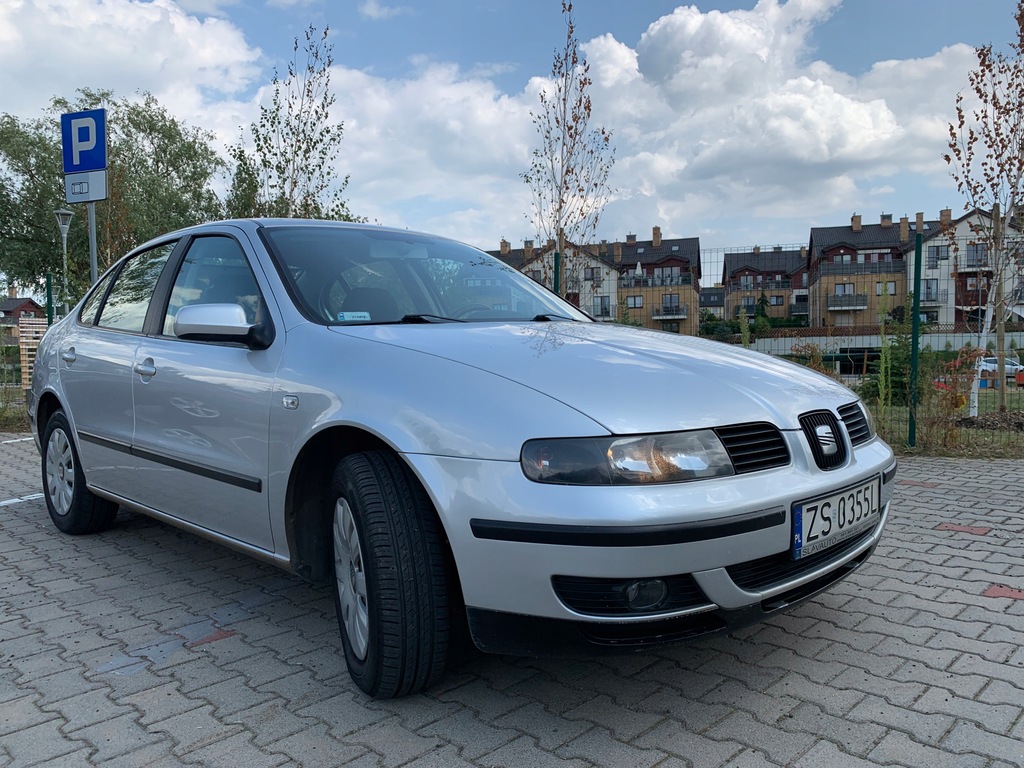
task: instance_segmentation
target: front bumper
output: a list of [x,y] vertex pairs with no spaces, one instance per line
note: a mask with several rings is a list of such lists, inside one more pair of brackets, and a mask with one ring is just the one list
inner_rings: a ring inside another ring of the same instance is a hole
[[[545,485],[526,480],[517,464],[415,455],[407,456],[440,513],[453,552],[474,639],[484,651],[533,653],[543,646],[633,647],[725,630],[785,608],[822,590],[859,567],[878,543],[887,520],[895,475],[895,458],[886,444],[876,439],[858,447],[845,467],[824,473],[791,445],[792,462],[788,467],[721,479],[662,486],[594,488]],[[796,561],[790,559],[792,503],[875,477],[882,477],[879,521],[872,529],[812,557]],[[648,614],[605,615],[580,609],[552,584],[562,577],[580,580],[684,578],[692,582],[684,600],[663,611]]]

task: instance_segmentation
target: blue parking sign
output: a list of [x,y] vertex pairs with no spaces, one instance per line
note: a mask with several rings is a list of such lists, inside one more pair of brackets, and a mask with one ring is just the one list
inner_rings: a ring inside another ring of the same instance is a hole
[[61,119],[63,166],[65,174],[103,170],[107,167],[106,117],[104,108],[74,113],[62,114]]

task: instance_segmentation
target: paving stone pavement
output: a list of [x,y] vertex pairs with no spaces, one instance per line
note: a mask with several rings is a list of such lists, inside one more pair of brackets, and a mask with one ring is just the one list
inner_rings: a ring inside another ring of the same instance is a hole
[[440,684],[423,694],[389,702],[371,702],[352,685],[345,672],[330,592],[166,525],[122,511],[112,531],[89,537],[66,537],[51,526],[40,494],[39,457],[30,438],[0,434],[0,767],[15,766],[408,766],[416,768],[473,766],[806,767],[1005,768],[1024,765],[1024,461],[902,458],[893,517],[875,557],[851,579],[789,613],[725,637],[607,660],[544,660],[478,656],[457,662]]

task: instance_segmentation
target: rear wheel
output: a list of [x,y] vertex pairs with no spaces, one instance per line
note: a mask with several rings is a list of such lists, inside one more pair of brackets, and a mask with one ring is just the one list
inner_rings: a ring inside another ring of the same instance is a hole
[[340,461],[333,475],[331,497],[333,505],[332,544],[336,609],[348,668],[354,682],[366,693],[376,698],[389,698],[414,693],[435,682],[443,672],[447,656],[449,636],[449,601],[445,549],[439,522],[422,487],[394,455],[377,451],[355,454]]
[[117,504],[96,496],[87,489],[79,458],[71,434],[71,429],[63,412],[58,410],[48,420],[43,436],[42,477],[45,501],[52,521],[57,528],[65,533],[74,535],[94,533],[106,529],[113,521],[117,512]]

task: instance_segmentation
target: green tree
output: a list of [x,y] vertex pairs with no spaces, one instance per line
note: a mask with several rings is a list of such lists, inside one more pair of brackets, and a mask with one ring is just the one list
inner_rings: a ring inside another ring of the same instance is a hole
[[[592,82],[589,65],[581,55],[576,36],[572,2],[562,2],[561,11],[566,27],[565,46],[554,54],[550,84],[539,93],[540,111],[530,115],[540,138],[540,146],[533,150],[530,168],[521,175],[532,192],[532,215],[527,215],[540,239],[554,242],[563,262],[559,291],[563,296],[581,283],[582,271],[588,261],[584,246],[593,240],[604,208],[612,193],[607,180],[615,158],[611,132],[602,127],[591,129],[592,104],[589,92]],[[553,288],[552,275],[544,274],[544,282]],[[567,253],[566,243],[577,246]]]
[[634,327],[641,327],[644,325],[640,320],[633,318],[628,306],[626,298],[624,297],[619,300],[617,308],[617,316],[616,323]]
[[352,215],[343,196],[350,177],[337,175],[336,168],[344,133],[343,121],[333,122],[330,113],[336,99],[330,87],[333,46],[328,43],[328,26],[320,33],[310,24],[302,42],[296,36],[293,47],[293,56],[284,79],[275,71],[272,81],[272,95],[269,105],[261,105],[259,120],[250,125],[252,148],[247,148],[243,137],[228,150],[235,167],[225,205],[227,215],[234,217],[263,216],[334,219],[350,221],[363,220]]
[[[54,210],[66,207],[61,156],[60,114],[104,107],[107,111],[108,157],[108,199],[96,203],[98,267],[102,270],[134,246],[161,233],[222,216],[222,207],[211,185],[225,163],[211,147],[213,136],[171,116],[150,93],[142,93],[138,99],[116,99],[110,91],[82,89],[73,101],[56,96],[42,118],[23,120],[8,114],[0,116],[0,168],[4,168],[0,196],[0,270],[8,279],[30,290],[40,291],[47,271],[54,273],[54,286],[62,286],[62,248]],[[86,205],[77,205],[68,238],[69,303],[74,303],[88,288],[90,277]]]
[[[1021,274],[1022,253],[1018,235],[1009,231],[1008,224],[1020,220],[1024,198],[1024,0],[1019,0],[1014,15],[1016,40],[1010,43],[1011,54],[994,51],[992,44],[975,48],[977,67],[968,74],[973,99],[969,103],[962,92],[956,96],[956,122],[949,124],[948,152],[944,156],[959,191],[965,198],[965,209],[986,212],[991,216],[980,216],[974,228],[974,239],[985,247],[992,283],[988,295],[980,346],[987,347],[988,335],[995,327],[997,349],[1005,350],[1005,323],[1009,313],[1007,284]],[[977,386],[975,382],[971,400],[971,415],[977,415]],[[1006,411],[1005,387],[999,387],[999,410]],[[1005,381],[1004,361],[1000,355],[999,380]]]

